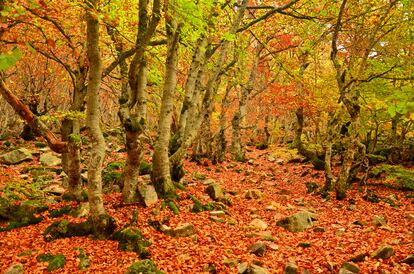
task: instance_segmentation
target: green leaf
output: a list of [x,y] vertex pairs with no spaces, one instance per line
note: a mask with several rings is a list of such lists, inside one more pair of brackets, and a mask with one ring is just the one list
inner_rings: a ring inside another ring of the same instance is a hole
[[13,66],[22,58],[22,54],[18,48],[14,48],[13,50],[9,52],[4,54],[0,54],[0,71],[4,71]]

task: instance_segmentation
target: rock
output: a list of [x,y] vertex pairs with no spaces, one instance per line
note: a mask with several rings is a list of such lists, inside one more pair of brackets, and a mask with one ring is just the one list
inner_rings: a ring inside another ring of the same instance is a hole
[[140,230],[135,227],[127,227],[117,231],[113,234],[112,239],[118,241],[120,250],[136,252],[141,258],[148,257],[150,253],[145,248],[151,244],[145,240]]
[[348,272],[355,273],[359,273],[360,269],[359,269],[358,265],[354,264],[356,263],[349,262],[345,262],[341,267],[340,271],[343,270],[350,271]]
[[5,274],[23,274],[24,272],[24,266],[20,263],[16,263],[18,264],[14,264],[9,267],[4,273]]
[[315,214],[309,212],[303,211],[292,215],[286,218],[277,221],[276,225],[283,227],[288,230],[292,232],[299,232],[304,231],[304,230],[313,226],[313,221],[317,219]]
[[344,228],[340,228],[336,230],[335,233],[336,236],[343,236],[341,235],[345,234],[346,229]]
[[215,184],[217,182],[213,179],[207,179],[203,181],[202,184],[205,185]]
[[242,274],[247,273],[248,267],[249,266],[247,262],[242,262],[244,263],[240,263],[237,267],[237,272],[238,274]]
[[311,247],[311,243],[307,242],[300,242],[298,245],[298,246],[303,248],[307,248]]
[[326,228],[322,227],[316,227],[312,230],[315,232],[317,232],[322,233],[326,231]]
[[62,185],[58,184],[51,184],[43,189],[44,192],[59,196],[63,195],[63,194],[66,190]]
[[138,193],[140,197],[140,199],[144,202],[145,206],[149,207],[150,206],[156,204],[158,200],[158,196],[156,192],[155,187],[151,184],[144,184],[146,185],[142,185],[138,186]]
[[61,159],[52,152],[48,152],[41,155],[39,160],[42,165],[49,166],[57,166],[62,164],[62,163]]
[[379,248],[374,252],[371,255],[372,258],[377,259],[387,259],[394,255],[394,251],[392,247],[388,245],[384,245]]
[[4,154],[0,155],[0,162],[10,165],[14,164],[18,164],[24,161],[31,160],[33,159],[32,153],[27,149],[25,148],[21,148],[14,150]]
[[386,218],[383,216],[374,215],[372,219],[372,221],[373,225],[378,227],[382,226],[386,226],[387,222]]
[[356,255],[349,260],[352,262],[363,262],[367,256],[368,258],[369,256],[369,254],[365,252],[363,253],[361,253]]
[[267,155],[267,159],[266,157],[267,161],[271,162],[275,162],[276,160],[276,158],[270,155],[268,157]]
[[402,263],[408,264],[410,265],[414,265],[414,254],[411,254],[409,255],[404,259],[400,262]]
[[298,267],[294,262],[291,262],[287,263],[284,269],[284,274],[297,274],[298,272]]
[[227,266],[232,267],[236,266],[239,262],[239,259],[235,258],[237,259],[232,259],[226,258],[223,260],[223,264]]
[[267,269],[260,266],[256,264],[252,264],[249,269],[249,274],[268,274],[270,273]]
[[305,202],[304,198],[297,198],[299,199],[295,199],[296,204],[299,206],[305,206]]
[[406,216],[406,220],[407,219],[410,221],[414,221],[414,214],[407,214]]
[[355,274],[355,273],[350,271],[346,269],[341,268],[338,273],[339,274]]
[[248,160],[248,164],[251,165],[255,164],[254,163],[254,161],[255,160],[252,159]]
[[223,217],[227,214],[223,211],[211,211],[210,214],[211,216],[222,217]]
[[214,183],[209,185],[208,185],[205,190],[205,192],[209,195],[211,199],[216,200],[216,201],[224,197],[223,189],[222,188],[219,184]]
[[161,229],[164,233],[173,237],[187,237],[195,234],[196,233],[195,228],[193,224],[186,223],[184,224],[179,226],[174,229],[170,228],[169,227],[164,225]]
[[247,190],[244,196],[245,198],[250,199],[261,199],[263,198],[263,194],[260,190],[256,189],[250,189],[252,190]]
[[268,226],[268,224],[262,220],[260,219],[253,219],[249,224],[247,228],[251,230],[266,230]]
[[256,255],[256,256],[263,257],[266,251],[266,245],[264,243],[260,242],[257,242],[249,246],[248,250],[252,253]]

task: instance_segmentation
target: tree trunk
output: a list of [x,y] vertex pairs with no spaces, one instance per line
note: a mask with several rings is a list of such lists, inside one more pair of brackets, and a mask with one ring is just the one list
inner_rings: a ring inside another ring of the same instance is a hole
[[89,72],[87,92],[87,121],[88,133],[91,145],[88,167],[88,195],[90,210],[90,219],[93,229],[94,235],[99,238],[106,238],[113,232],[107,229],[113,227],[113,219],[107,215],[104,207],[102,193],[102,180],[101,176],[102,166],[105,155],[105,141],[100,126],[100,106],[99,93],[101,82],[101,60],[99,46],[99,24],[97,16],[97,0],[90,0],[86,3],[88,7],[86,14],[87,32],[87,52],[89,63]]
[[171,179],[170,170],[169,153],[168,155],[170,137],[175,88],[176,88],[177,78],[176,70],[177,70],[178,51],[180,31],[180,26],[179,26],[173,30],[169,30],[167,60],[166,58],[165,80],[159,123],[158,137],[154,148],[153,163],[153,167],[151,179],[159,195],[164,198],[175,197],[176,194],[174,185]]

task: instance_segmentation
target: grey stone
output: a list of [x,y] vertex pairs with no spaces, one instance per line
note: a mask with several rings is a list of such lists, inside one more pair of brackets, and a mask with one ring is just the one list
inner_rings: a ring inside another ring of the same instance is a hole
[[288,230],[292,232],[299,232],[304,231],[304,230],[313,226],[313,221],[317,219],[316,215],[312,213],[306,211],[302,211],[292,215],[286,218],[280,219],[282,220],[277,221],[276,225],[283,227]]
[[294,262],[291,262],[287,263],[284,269],[284,274],[297,274],[298,272],[298,267]]
[[32,153],[27,149],[25,148],[21,148],[14,150],[1,155],[0,156],[0,162],[10,165],[14,164],[18,164],[24,161],[31,160],[33,159]]
[[267,269],[262,267],[255,264],[250,265],[249,274],[268,274],[270,273]]
[[211,216],[222,217],[223,217],[227,214],[223,211],[211,211],[210,214]]
[[250,189],[252,190],[247,190],[244,196],[245,198],[250,199],[261,199],[263,198],[263,194],[260,190],[256,189]]
[[268,226],[268,224],[262,220],[260,219],[253,219],[249,224],[247,228],[251,230],[257,230],[261,231],[262,230],[266,230]]
[[400,262],[402,263],[408,264],[410,265],[414,265],[414,254],[411,254],[409,255],[404,259]]
[[156,204],[158,200],[158,196],[157,194],[154,186],[150,184],[146,184],[148,185],[142,185],[138,186],[138,193],[140,197],[140,199],[144,202],[145,206],[149,207],[150,206]]
[[226,258],[223,260],[223,264],[227,266],[232,267],[236,266],[239,262],[239,259],[235,258],[237,259],[232,259]]
[[248,250],[252,253],[260,257],[263,257],[266,251],[266,245],[264,243],[260,242],[257,242],[249,246]]
[[58,184],[51,184],[43,189],[44,192],[59,196],[63,194],[66,190],[62,185]]
[[374,215],[372,219],[372,222],[374,226],[379,226],[377,227],[386,226],[387,222],[386,218],[383,216]]
[[196,233],[195,228],[193,224],[186,223],[184,224],[179,226],[173,229],[169,227],[164,225],[161,227],[161,231],[165,232],[164,233],[173,237],[187,237],[195,234]]
[[238,274],[242,274],[247,273],[248,269],[248,265],[249,266],[247,262],[242,262],[244,263],[240,263],[237,267],[237,272]]
[[52,152],[48,152],[41,155],[39,160],[42,165],[49,166],[57,166],[62,164],[62,163],[61,159]]
[[375,259],[387,259],[394,255],[394,251],[392,247],[388,245],[384,245],[379,248],[371,254],[371,257]]
[[213,179],[207,179],[203,181],[202,184],[205,185],[215,184],[217,182]]
[[214,183],[209,185],[208,185],[205,190],[205,192],[209,195],[211,199],[216,200],[218,200],[224,197],[223,189],[222,188],[219,184]]
[[359,273],[360,269],[355,263],[350,262],[346,262],[342,265],[341,269],[346,270],[352,273]]
[[4,273],[5,274],[23,274],[24,272],[24,268],[22,264],[20,263],[16,263],[18,264],[14,264],[9,267]]

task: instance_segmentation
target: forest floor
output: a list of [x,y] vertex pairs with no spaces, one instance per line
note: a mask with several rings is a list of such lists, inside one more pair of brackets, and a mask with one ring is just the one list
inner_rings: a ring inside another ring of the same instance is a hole
[[[161,201],[150,207],[139,205],[122,206],[120,193],[105,194],[105,205],[108,213],[115,218],[119,227],[129,222],[134,209],[138,210],[137,226],[152,244],[149,248],[151,259],[164,273],[205,273],[214,268],[217,273],[237,273],[237,265],[244,262],[261,264],[271,273],[282,273],[287,262],[294,261],[301,270],[307,269],[311,273],[337,273],[343,263],[360,254],[366,254],[358,264],[361,273],[410,273],[414,267],[400,262],[414,251],[414,207],[412,193],[394,190],[380,185],[360,188],[355,183],[349,191],[347,200],[338,201],[333,198],[327,200],[308,192],[305,183],[314,182],[321,186],[324,182],[324,173],[313,169],[310,164],[281,162],[279,155],[274,154],[275,148],[264,150],[249,148],[247,158],[251,161],[243,163],[228,161],[213,166],[207,160],[199,164],[187,161],[185,165],[186,174],[184,181],[187,191],[178,190],[181,200],[176,202],[180,210],[177,216],[169,209],[161,210]],[[66,215],[53,219],[45,212],[40,223],[0,233],[0,271],[5,271],[12,263],[23,263],[26,273],[47,273],[47,263],[37,261],[36,257],[42,253],[63,254],[66,258],[66,265],[54,273],[125,273],[129,266],[138,259],[134,252],[119,251],[117,242],[109,240],[94,240],[88,237],[73,237],[46,242],[42,234],[53,221],[64,219],[80,222],[73,217]],[[190,211],[192,204],[189,194],[194,195],[204,202],[211,201],[205,190],[206,186],[200,178],[194,180],[194,175],[204,175],[220,184],[232,201],[232,206],[228,206],[225,219],[212,218],[210,211],[195,213]],[[277,221],[302,210],[310,211],[317,215],[317,220],[310,229],[294,233],[276,225]],[[167,225],[172,227],[189,222],[195,226],[196,234],[190,237],[174,238],[156,230],[148,224],[148,220],[168,220]],[[31,162],[13,166],[0,165],[0,186],[9,180],[21,176],[22,167],[35,164]],[[385,243],[394,249],[395,254],[387,259],[374,259],[368,256]],[[90,261],[90,266],[84,271],[79,270],[78,246],[83,248]],[[260,257],[251,253],[248,247],[257,242],[262,242],[267,246],[265,254]],[[262,231],[253,231],[249,225],[253,219],[261,219],[269,226]],[[370,188],[383,200],[377,203],[368,202],[362,198]],[[249,199],[245,197],[246,190],[259,190],[263,195],[257,199]],[[373,225],[374,215],[386,218],[386,224],[382,226]],[[57,202],[49,204],[49,209],[57,209],[75,202]],[[110,157],[118,159],[125,157],[124,153],[113,153]]]

